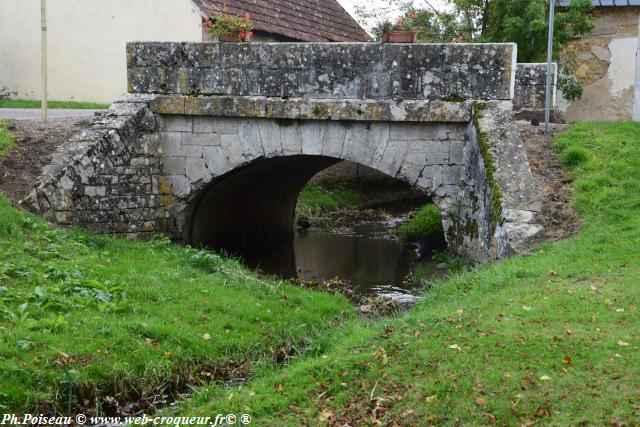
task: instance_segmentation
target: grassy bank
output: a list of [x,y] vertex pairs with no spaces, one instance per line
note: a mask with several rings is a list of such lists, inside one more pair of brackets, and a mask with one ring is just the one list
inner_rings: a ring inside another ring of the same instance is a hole
[[332,211],[342,208],[352,206],[360,202],[362,198],[360,194],[353,190],[342,187],[327,188],[317,185],[310,184],[304,187],[299,196],[295,214],[300,217],[311,217],[319,214],[323,212]]
[[0,119],[0,158],[4,157],[13,147],[16,138],[14,134],[8,130],[8,121]]
[[634,425],[640,415],[640,311],[640,173],[640,124],[581,123],[559,137],[556,143],[575,182],[575,205],[582,219],[582,232],[568,241],[546,245],[530,257],[518,257],[432,284],[424,302],[401,318],[368,325],[356,321],[347,327],[337,328],[324,355],[294,361],[283,369],[265,369],[245,388],[209,388],[180,408],[181,413],[247,412],[262,425],[343,424],[452,425]]
[[246,375],[261,365],[275,364],[289,356],[322,352],[328,330],[354,313],[352,307],[340,297],[306,291],[273,281],[260,280],[233,260],[223,259],[208,252],[176,246],[165,240],[143,243],[52,229],[41,221],[18,212],[0,195],[0,399],[0,408],[10,412],[33,411],[37,408],[64,412],[68,402],[67,391],[71,387],[73,406],[100,403],[106,412],[113,412],[117,401],[121,405],[146,397],[186,391],[187,386],[228,379],[230,375]]
[[[153,402],[169,400],[195,386],[249,376],[256,370],[276,366],[292,358],[325,352],[330,331],[346,319],[355,317],[353,306],[342,297],[299,289],[277,281],[261,279],[246,270],[235,260],[222,258],[209,252],[177,246],[164,239],[147,242],[133,242],[81,232],[54,229],[41,220],[18,211],[0,193],[0,413],[66,413],[70,404],[73,412],[97,411],[109,414],[120,412],[129,403],[142,410]],[[0,125],[0,141],[6,141],[4,131]]]
[[[108,104],[86,102],[66,101],[48,101],[48,108],[53,109],[106,109],[110,108]],[[0,108],[17,108],[34,109],[41,108],[41,101],[33,100],[24,100],[0,99]]]

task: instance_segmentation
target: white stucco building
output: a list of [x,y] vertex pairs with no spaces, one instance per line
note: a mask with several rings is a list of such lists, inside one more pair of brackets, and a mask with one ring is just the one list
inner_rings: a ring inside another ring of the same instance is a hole
[[[269,0],[257,0],[249,2],[241,0],[48,0],[48,48],[49,100],[67,100],[107,103],[126,91],[126,42],[131,41],[200,41],[207,38],[202,29],[202,16],[220,11],[226,5],[230,13],[251,13],[256,30],[256,40],[325,41],[360,41],[369,39],[366,33],[335,0],[279,0],[278,5]],[[40,99],[40,0],[0,0],[0,97],[19,99]]]

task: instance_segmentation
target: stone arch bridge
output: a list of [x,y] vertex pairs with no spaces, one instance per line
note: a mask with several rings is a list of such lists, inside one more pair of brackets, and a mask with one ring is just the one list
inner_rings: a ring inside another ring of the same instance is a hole
[[531,170],[513,124],[512,103],[515,75],[515,44],[442,45],[438,44],[287,44],[149,43],[138,42],[127,45],[129,90],[88,128],[76,135],[55,154],[40,183],[25,203],[45,218],[57,224],[137,237],[163,233],[179,241],[235,249],[239,246],[291,236],[293,228],[293,215],[298,193],[313,174],[343,159],[371,167],[427,192],[441,210],[449,248],[474,264],[501,258],[511,253],[509,234],[531,218],[534,207]]

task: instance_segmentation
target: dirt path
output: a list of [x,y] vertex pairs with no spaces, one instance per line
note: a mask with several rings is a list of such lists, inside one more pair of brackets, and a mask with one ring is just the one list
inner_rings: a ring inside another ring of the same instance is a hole
[[36,185],[43,169],[50,162],[51,156],[59,145],[65,142],[74,134],[89,125],[89,118],[77,118],[51,120],[47,123],[27,120],[11,122],[9,129],[17,135],[16,146],[6,158],[0,159],[0,188],[15,205],[22,199],[29,194]]
[[529,253],[543,242],[564,240],[577,233],[580,227],[579,219],[572,207],[572,195],[570,189],[571,180],[565,174],[556,151],[553,146],[553,138],[558,134],[568,129],[570,125],[560,124],[551,124],[552,137],[548,138],[544,135],[543,128],[531,126],[529,122],[520,121],[518,124],[520,132],[533,173],[538,198],[542,204],[541,212],[536,216],[536,222],[543,226],[544,230],[527,240],[519,251],[523,253]]

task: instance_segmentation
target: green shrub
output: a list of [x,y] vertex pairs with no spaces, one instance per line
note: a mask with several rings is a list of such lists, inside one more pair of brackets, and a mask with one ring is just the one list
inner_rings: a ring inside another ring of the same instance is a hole
[[586,151],[579,147],[568,147],[562,154],[561,161],[563,166],[568,167],[574,167],[579,165],[583,163],[588,159],[588,155]]
[[421,208],[414,219],[400,227],[399,232],[401,237],[404,241],[413,240],[421,238],[442,238],[444,233],[441,214],[437,206],[433,204],[428,204]]

